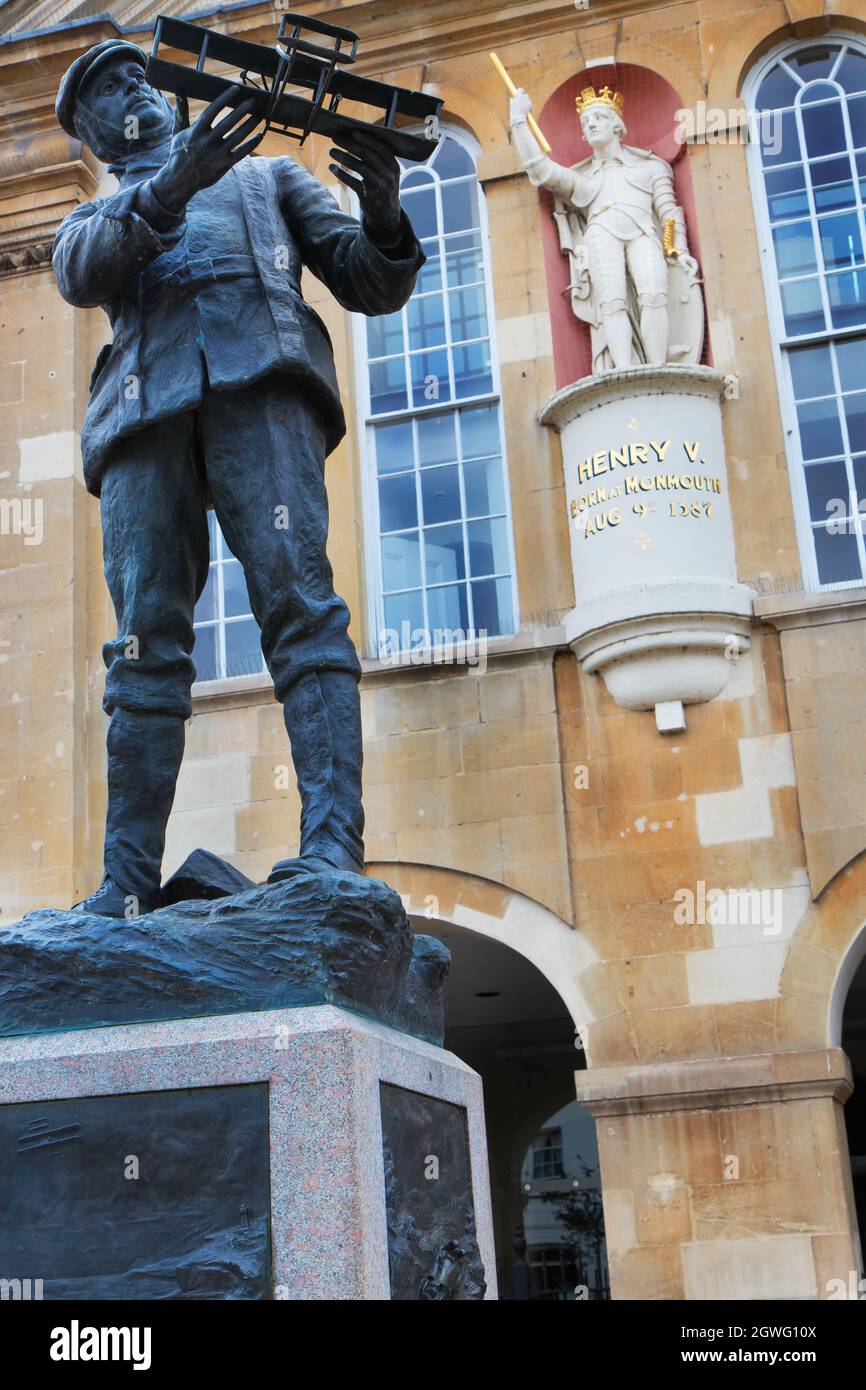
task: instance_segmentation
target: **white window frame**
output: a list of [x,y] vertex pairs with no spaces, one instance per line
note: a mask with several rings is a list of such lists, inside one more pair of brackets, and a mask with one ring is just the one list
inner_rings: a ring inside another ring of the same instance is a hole
[[[460,128],[441,125],[441,137],[451,137],[468,152],[476,169],[476,184],[479,212],[479,231],[484,270],[485,302],[489,334],[491,377],[491,391],[481,396],[455,399],[427,407],[408,407],[404,410],[372,415],[365,315],[353,314],[353,349],[356,389],[355,393],[357,437],[360,443],[362,478],[362,511],[365,563],[365,586],[367,605],[366,654],[375,660],[380,656],[380,635],[384,629],[384,583],[381,554],[381,536],[375,449],[373,434],[377,425],[417,419],[421,416],[451,413],[475,405],[496,404],[500,429],[501,461],[510,573],[513,632],[500,634],[489,640],[506,639],[520,632],[520,621],[511,496],[493,289],[492,260],[486,195],[477,174],[477,160],[483,149],[476,140]],[[446,305],[446,348],[451,366],[450,322]],[[461,471],[461,525],[467,524]],[[422,572],[422,592],[425,611],[427,586]],[[464,581],[471,592],[471,579],[467,571]],[[352,196],[353,211],[358,214],[357,200]]]
[[[746,149],[748,174],[751,189],[765,294],[765,303],[775,369],[803,583],[805,591],[818,593],[866,587],[866,537],[859,535],[858,546],[864,571],[860,578],[825,583],[820,580],[813,538],[813,525],[806,484],[806,464],[803,458],[789,353],[799,347],[814,347],[860,337],[866,339],[866,323],[847,329],[826,329],[818,333],[790,339],[785,325],[774,250],[768,199],[765,188],[759,142],[751,138]],[[755,103],[761,83],[778,60],[809,48],[833,43],[852,44],[866,58],[866,40],[863,35],[843,28],[835,28],[825,33],[807,38],[789,38],[776,45],[754,66],[743,86],[743,100],[747,110],[757,115]],[[817,219],[812,192],[807,178],[807,194],[813,228]],[[822,271],[819,282],[826,311],[826,274]],[[801,157],[808,164],[807,151],[801,141]],[[846,129],[850,137],[850,118],[845,110]],[[861,225],[863,244],[866,249],[866,226]],[[760,118],[751,123],[760,132]]]

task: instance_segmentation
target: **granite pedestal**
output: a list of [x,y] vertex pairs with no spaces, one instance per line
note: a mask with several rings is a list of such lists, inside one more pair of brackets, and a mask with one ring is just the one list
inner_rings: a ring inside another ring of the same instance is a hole
[[[43,1298],[296,1299],[314,1300],[465,1299],[496,1295],[481,1079],[458,1058],[434,1045],[339,1007],[322,1005],[0,1038],[0,1279],[42,1280]],[[25,1200],[29,1202],[30,1223],[15,1219]]]

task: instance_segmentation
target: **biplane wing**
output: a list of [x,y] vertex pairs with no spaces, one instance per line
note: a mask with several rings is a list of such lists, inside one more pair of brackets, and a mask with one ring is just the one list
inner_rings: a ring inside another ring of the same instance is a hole
[[[231,106],[251,99],[269,128],[303,143],[309,133],[318,133],[339,142],[341,136],[360,130],[374,132],[397,156],[410,161],[425,161],[438,145],[438,116],[442,99],[380,82],[345,70],[354,60],[358,39],[352,31],[294,14],[283,14],[275,49],[234,38],[166,15],[157,18],[152,49],[146,68],[147,82],[160,90],[209,102],[224,91]],[[337,109],[344,100],[383,111],[382,124],[364,120]],[[166,48],[195,56],[194,67],[161,56]],[[424,133],[408,133],[396,124],[398,117],[425,125]],[[304,30],[327,36],[335,41],[329,47],[300,37]],[[206,63],[218,64],[223,71],[208,70]],[[309,89],[311,97],[288,87]],[[238,71],[234,78],[226,69]]]

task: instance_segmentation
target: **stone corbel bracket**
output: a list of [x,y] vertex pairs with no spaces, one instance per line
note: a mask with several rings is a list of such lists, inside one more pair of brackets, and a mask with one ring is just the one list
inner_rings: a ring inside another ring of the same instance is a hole
[[684,705],[712,700],[723,691],[736,661],[748,647],[754,594],[737,579],[721,412],[725,376],[709,367],[640,367],[590,378],[561,389],[538,413],[539,422],[556,428],[561,437],[576,603],[565,624],[568,641],[585,671],[600,674],[616,703],[629,710],[655,709],[659,731],[676,733],[685,727]]

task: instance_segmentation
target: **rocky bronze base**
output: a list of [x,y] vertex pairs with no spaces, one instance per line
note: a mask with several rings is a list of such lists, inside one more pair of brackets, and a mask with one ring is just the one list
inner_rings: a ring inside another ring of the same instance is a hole
[[444,1035],[444,983],[450,961],[448,950],[435,939],[414,934],[398,894],[381,881],[349,873],[300,875],[282,883],[226,889],[245,881],[235,870],[198,850],[164,887],[163,902],[181,889],[190,896],[128,921],[74,911],[39,909],[0,933],[0,1035],[32,1034],[86,1027],[327,1004],[354,1010],[440,1046]]

